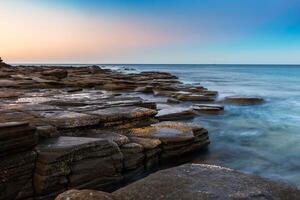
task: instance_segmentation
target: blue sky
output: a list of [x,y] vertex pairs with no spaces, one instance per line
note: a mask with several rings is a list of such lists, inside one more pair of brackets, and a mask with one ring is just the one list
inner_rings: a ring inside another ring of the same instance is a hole
[[[7,47],[0,50],[1,56],[12,62],[57,62],[74,63],[78,62],[93,63],[207,63],[251,63],[300,64],[300,1],[296,0],[166,0],[150,0],[146,1],[138,0],[103,0],[99,1],[77,0],[26,0],[20,1],[12,0],[8,2],[0,1],[0,13],[4,13],[0,20],[5,33],[0,33],[0,45]],[[17,43],[27,44],[21,48]]]

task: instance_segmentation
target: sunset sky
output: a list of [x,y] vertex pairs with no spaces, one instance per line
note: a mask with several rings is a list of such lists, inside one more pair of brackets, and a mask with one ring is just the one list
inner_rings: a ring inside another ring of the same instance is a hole
[[300,0],[146,0],[101,0],[97,1],[87,0],[0,0],[0,56],[8,63],[162,63],[249,63],[300,64]]

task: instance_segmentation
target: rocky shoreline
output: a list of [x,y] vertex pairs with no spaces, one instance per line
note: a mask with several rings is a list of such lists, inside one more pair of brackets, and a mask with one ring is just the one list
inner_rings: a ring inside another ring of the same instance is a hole
[[[218,114],[224,112],[224,103],[235,103],[241,105],[248,105],[263,103],[263,99],[256,97],[232,97],[216,104],[217,92],[209,90],[201,86],[195,86],[181,83],[176,76],[166,72],[146,72],[126,74],[97,66],[80,67],[36,66],[11,66],[0,61],[0,107],[1,111],[0,124],[0,199],[54,199],[58,195],[70,189],[85,189],[112,192],[134,180],[153,172],[174,160],[179,160],[188,154],[198,151],[205,151],[210,142],[207,129],[199,125],[182,122],[182,120],[201,114]],[[80,196],[72,197],[73,191],[62,194],[58,199],[92,199],[79,191],[74,192]],[[142,98],[140,94],[151,95],[164,98],[163,102],[150,101]],[[115,199],[140,199],[140,197],[123,197]],[[180,105],[188,102],[192,105],[187,108]],[[111,197],[99,197],[93,199],[108,199]],[[189,197],[180,199],[193,199]],[[161,199],[170,199],[171,197]]]

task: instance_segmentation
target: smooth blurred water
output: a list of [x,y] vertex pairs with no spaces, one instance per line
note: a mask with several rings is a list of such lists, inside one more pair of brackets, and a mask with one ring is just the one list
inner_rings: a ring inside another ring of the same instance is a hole
[[300,188],[300,66],[277,66],[265,65],[261,66],[257,65],[253,66],[249,65],[170,65],[122,65],[124,66],[137,69],[138,71],[153,70],[166,71],[171,72],[179,77],[183,82],[196,84],[197,82],[211,90],[216,90],[220,92],[219,99],[231,95],[251,95],[264,97],[267,101],[265,104],[256,106],[227,106],[224,114],[215,116],[209,115],[196,117],[193,121],[201,124],[209,130],[211,141],[208,154],[199,156],[194,162],[204,162],[217,164],[267,177],[276,180],[281,180],[295,185]]

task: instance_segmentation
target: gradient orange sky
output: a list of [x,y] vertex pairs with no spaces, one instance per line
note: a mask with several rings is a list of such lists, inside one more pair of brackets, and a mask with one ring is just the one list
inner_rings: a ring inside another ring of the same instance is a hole
[[167,30],[162,31],[150,23],[142,24],[129,17],[120,19],[115,17],[104,14],[97,14],[97,17],[74,11],[57,7],[46,7],[40,4],[34,4],[26,3],[26,1],[12,2],[0,2],[0,22],[1,26],[0,37],[0,54],[7,62],[22,63],[49,63],[72,62],[95,62],[99,61],[106,62],[112,61],[118,58],[122,59],[131,54],[138,54],[142,49],[170,43],[176,39],[176,34],[170,34]]
[[162,1],[156,0],[149,1],[137,0],[103,0],[99,1],[89,0],[0,0],[0,55],[7,63],[276,63],[296,64],[300,63],[300,16],[299,12],[300,4],[295,0],[190,0],[166,0]]

